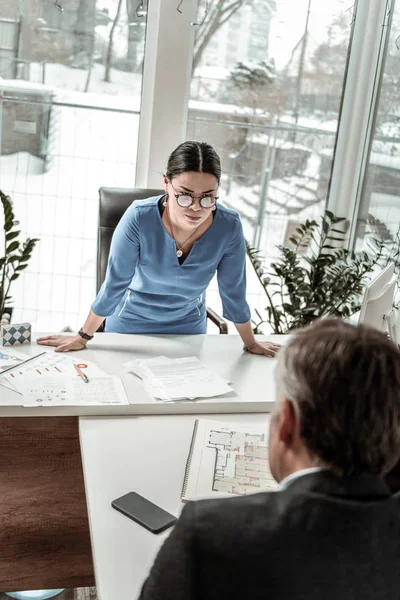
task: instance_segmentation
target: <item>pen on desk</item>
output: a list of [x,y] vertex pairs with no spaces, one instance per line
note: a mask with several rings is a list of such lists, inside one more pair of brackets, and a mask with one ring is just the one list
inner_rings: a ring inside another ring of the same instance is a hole
[[89,380],[86,374],[84,373],[83,372],[78,365],[74,363],[74,366],[78,374],[83,380],[85,383],[89,383]]

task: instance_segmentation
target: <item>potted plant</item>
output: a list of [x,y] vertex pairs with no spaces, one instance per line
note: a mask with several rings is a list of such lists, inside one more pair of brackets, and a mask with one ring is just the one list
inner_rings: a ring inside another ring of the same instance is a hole
[[11,301],[10,290],[12,282],[16,280],[27,266],[32,254],[33,249],[39,240],[35,238],[32,239],[28,238],[23,242],[18,239],[20,235],[21,231],[17,229],[19,224],[15,219],[12,202],[10,198],[0,190],[0,199],[2,204],[4,216],[3,233],[4,231],[4,256],[0,256],[0,321]]
[[271,273],[267,275],[263,263],[261,252],[246,242],[248,256],[267,297],[266,319],[256,310],[258,322],[253,321],[255,333],[261,333],[260,328],[263,323],[268,323],[275,334],[284,334],[308,324],[320,317],[332,315],[347,318],[360,310],[360,298],[370,273],[374,270],[376,265],[385,266],[389,260],[398,260],[399,252],[399,244],[382,225],[379,221],[369,217],[370,232],[368,250],[356,253],[343,247],[345,238],[343,227],[344,219],[339,218],[329,211],[325,211],[320,223],[309,219],[303,224],[299,224],[290,240],[290,245],[278,245],[279,259],[271,264]]

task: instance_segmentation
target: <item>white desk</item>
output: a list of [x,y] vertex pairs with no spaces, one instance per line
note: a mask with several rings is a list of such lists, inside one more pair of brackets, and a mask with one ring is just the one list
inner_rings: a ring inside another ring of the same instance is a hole
[[[179,496],[188,446],[195,417],[141,416],[174,413],[219,413],[219,420],[234,419],[221,413],[266,413],[271,409],[274,400],[273,359],[243,353],[239,337],[222,335],[196,336],[141,336],[99,333],[86,350],[73,355],[94,362],[110,374],[119,374],[122,364],[135,357],[149,357],[164,354],[172,358],[194,355],[233,383],[234,397],[163,404],[149,399],[140,380],[129,374],[122,376],[130,405],[118,407],[83,407],[25,408],[19,405],[20,395],[0,386],[0,426],[7,467],[0,475],[0,486],[6,490],[0,513],[5,519],[11,510],[18,517],[15,529],[17,538],[13,553],[5,535],[0,536],[4,559],[0,566],[3,589],[11,589],[23,572],[23,586],[29,581],[30,589],[91,585],[93,581],[84,487],[79,453],[78,415],[103,416],[97,419],[85,419],[81,428],[89,512],[93,529],[93,545],[99,582],[102,592],[101,598],[113,600],[126,596],[106,592],[111,587],[120,585],[136,592],[125,597],[134,598],[163,537],[155,537],[142,530],[111,508],[110,501],[131,489],[136,489],[175,514],[180,510]],[[43,569],[43,557],[40,550],[36,557],[19,549],[25,545],[30,548],[34,540],[26,533],[31,530],[31,506],[38,515],[37,530],[39,540],[46,539],[57,531],[60,547],[54,554],[53,568]],[[46,440],[46,460],[38,459],[41,471],[26,469],[27,457],[42,457],[42,439]],[[22,348],[29,356],[54,349],[34,344]],[[48,516],[48,491],[53,484],[52,505],[57,506],[57,515]],[[71,532],[80,549],[77,558],[69,552]],[[62,469],[54,473],[54,464],[60,464],[60,453],[67,459]],[[240,418],[252,424],[258,420],[256,416],[245,415]],[[34,490],[27,498],[20,490]],[[75,509],[71,513],[71,495]],[[118,414],[131,416],[115,418]],[[122,535],[129,531],[128,539]]]
[[[180,416],[152,416],[93,418],[84,417],[80,419],[80,437],[96,582],[99,600],[115,600],[119,598],[136,599],[160,546],[170,531],[155,536],[111,507],[111,501],[130,491],[135,491],[177,516],[182,508],[180,497],[185,467],[196,415]],[[203,418],[210,418],[215,420],[246,424],[263,429],[268,427],[269,415],[263,414],[197,415]]]
[[[274,404],[275,389],[273,372],[276,360],[261,356],[256,356],[243,352],[240,337],[227,335],[157,336],[147,336],[102,333],[97,335],[86,350],[70,354],[95,362],[107,373],[119,375],[122,365],[133,358],[145,358],[163,355],[174,358],[196,355],[201,361],[232,382],[234,393],[228,396],[211,399],[170,403],[156,402],[149,396],[140,380],[131,374],[125,373],[121,375],[130,404],[126,406],[85,407],[45,407],[25,408],[18,405],[22,397],[12,391],[0,386],[0,416],[41,416],[82,415],[173,414],[192,414],[204,412],[214,413],[269,412]],[[54,349],[34,344],[22,347],[22,351],[30,355],[34,355],[46,350],[52,353]],[[284,343],[288,336],[263,336],[261,339]]]

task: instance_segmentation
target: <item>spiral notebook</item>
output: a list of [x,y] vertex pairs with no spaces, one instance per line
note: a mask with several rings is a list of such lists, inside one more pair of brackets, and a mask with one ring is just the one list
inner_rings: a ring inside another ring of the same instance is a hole
[[183,501],[192,500],[202,498],[225,497],[237,495],[245,495],[258,492],[277,489],[277,484],[270,473],[268,455],[268,431],[256,430],[249,426],[200,419],[196,419],[187,462],[181,497]]

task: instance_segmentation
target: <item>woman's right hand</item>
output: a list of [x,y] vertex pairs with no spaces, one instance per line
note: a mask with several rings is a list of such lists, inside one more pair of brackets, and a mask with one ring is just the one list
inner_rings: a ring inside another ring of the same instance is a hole
[[64,352],[81,350],[85,348],[87,341],[77,334],[76,336],[57,335],[41,337],[37,339],[37,343],[41,345],[54,346],[56,352]]

